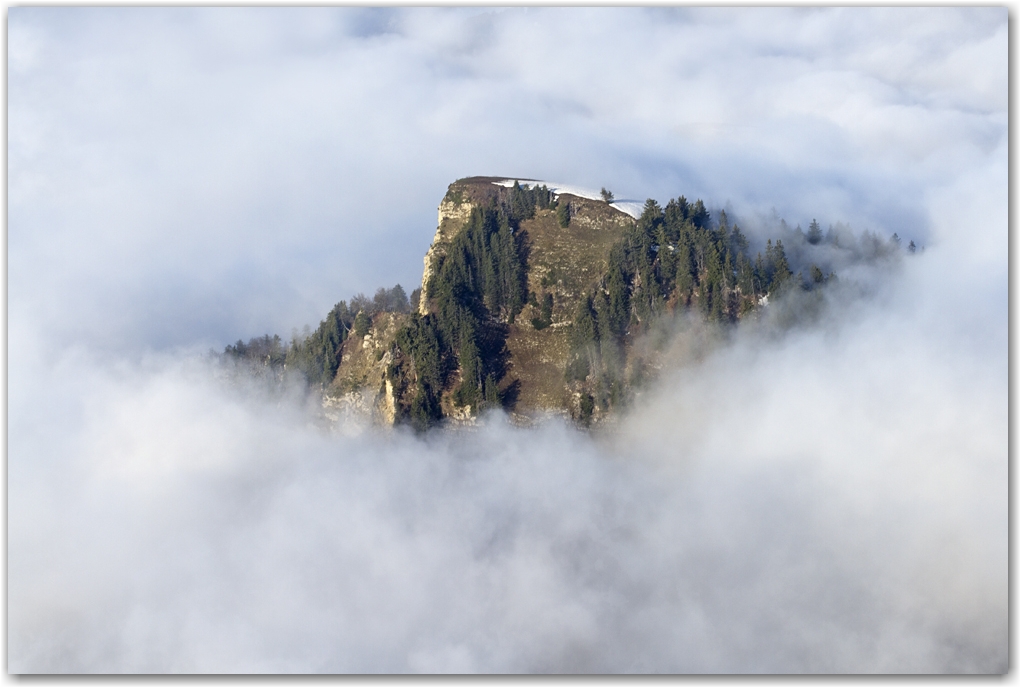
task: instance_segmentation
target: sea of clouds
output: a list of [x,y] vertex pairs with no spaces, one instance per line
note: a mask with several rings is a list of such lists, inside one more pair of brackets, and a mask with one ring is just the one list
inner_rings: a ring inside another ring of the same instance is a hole
[[[15,672],[1003,672],[1008,666],[1007,10],[1001,8],[777,9],[94,9],[38,7],[9,10],[8,361],[8,670]],[[586,434],[556,421],[524,430],[493,414],[472,431],[431,433],[324,427],[298,388],[275,394],[222,379],[202,354],[237,339],[316,323],[338,299],[397,282],[413,289],[447,183],[472,174],[509,174],[612,189],[619,199],[699,197],[732,213],[752,234],[776,215],[805,228],[812,218],[915,240],[926,249],[868,287],[869,299],[833,297],[821,321],[780,332],[751,326],[693,356],[678,343],[675,362],[609,433]]]

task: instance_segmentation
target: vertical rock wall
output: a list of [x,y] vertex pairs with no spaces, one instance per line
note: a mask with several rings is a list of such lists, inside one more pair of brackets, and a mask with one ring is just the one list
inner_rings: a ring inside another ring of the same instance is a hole
[[440,257],[445,255],[449,242],[457,232],[461,230],[468,219],[474,206],[471,202],[465,201],[456,203],[444,198],[439,207],[437,231],[431,245],[424,258],[424,267],[419,304],[419,313],[423,315],[428,314],[427,284],[432,275]]

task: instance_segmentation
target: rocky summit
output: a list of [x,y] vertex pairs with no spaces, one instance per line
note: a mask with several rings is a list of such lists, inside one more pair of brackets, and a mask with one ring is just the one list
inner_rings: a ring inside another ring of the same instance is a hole
[[[523,269],[520,307],[485,312],[488,338],[502,339],[504,350],[494,352],[502,373],[495,382],[496,401],[518,423],[528,423],[548,414],[579,415],[580,391],[566,381],[565,373],[571,348],[571,323],[580,303],[608,270],[610,248],[621,239],[624,229],[635,226],[635,218],[604,200],[548,191],[545,202],[539,201],[531,212],[525,211],[512,230]],[[413,313],[383,312],[375,313],[363,337],[352,331],[342,345],[337,375],[325,389],[324,404],[333,411],[371,415],[377,422],[391,424],[410,414],[420,384],[410,351],[402,350],[396,335],[415,318],[437,318],[443,307],[435,281],[451,250],[459,250],[454,241],[468,230],[473,213],[480,217],[487,208],[499,208],[512,204],[517,194],[549,186],[532,180],[497,177],[471,177],[453,182],[439,205],[437,230],[424,260],[423,278]],[[463,365],[455,364],[448,369],[437,398],[441,416],[451,422],[470,422],[485,404],[484,392],[475,403],[459,403],[455,393],[464,383]],[[479,256],[471,255],[471,267],[478,267]],[[408,363],[401,368],[393,363],[401,359]]]
[[767,239],[752,258],[750,240],[721,210],[713,216],[701,201],[690,202],[681,195],[662,207],[655,201],[616,201],[606,188],[596,193],[530,179],[473,176],[452,183],[440,203],[435,237],[425,256],[421,286],[408,295],[401,286],[339,302],[313,332],[285,344],[277,337],[264,337],[226,347],[225,356],[274,370],[278,377],[297,371],[322,398],[328,417],[357,416],[385,425],[408,424],[422,431],[434,426],[470,423],[488,409],[502,409],[519,425],[553,415],[565,415],[585,426],[609,420],[660,367],[666,332],[688,312],[694,320],[715,323],[719,332],[748,315],[758,315],[777,302],[796,304],[779,312],[789,319],[821,311],[823,287],[836,281],[832,267],[900,259],[898,236],[885,241],[865,231],[859,239],[841,224],[823,234],[816,220],[806,233],[779,223],[777,240]]

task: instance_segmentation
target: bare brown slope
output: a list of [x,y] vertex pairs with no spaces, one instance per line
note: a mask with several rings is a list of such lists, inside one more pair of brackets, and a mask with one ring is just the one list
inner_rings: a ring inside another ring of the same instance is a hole
[[[619,239],[624,229],[634,224],[634,218],[604,202],[561,193],[557,202],[569,204],[572,213],[568,228],[559,227],[555,210],[537,210],[535,217],[520,224],[528,248],[527,275],[529,292],[539,304],[547,293],[553,294],[552,324],[537,330],[531,321],[540,316],[540,308],[528,304],[509,328],[507,347],[510,353],[510,368],[501,388],[512,389],[509,406],[516,420],[523,423],[541,414],[576,411],[576,400],[565,382],[565,369],[568,357],[571,321],[579,303],[607,268],[610,249]],[[382,312],[373,319],[369,337],[352,336],[345,342],[338,374],[327,392],[327,405],[341,412],[356,412],[387,424],[394,422],[394,391],[386,379],[386,368],[392,361],[390,351],[400,326],[406,322],[407,316]],[[495,184],[503,177],[471,177],[454,182],[440,203],[436,236],[425,258],[423,286],[445,253],[452,238],[462,231],[472,209],[510,190]],[[454,420],[465,420],[465,410],[453,407],[451,393],[460,379],[456,370],[448,382],[441,400],[445,416]],[[422,313],[427,312],[427,300],[422,298]]]
[[578,304],[608,267],[608,258],[611,247],[620,237],[624,229],[633,225],[635,219],[604,202],[562,194],[558,202],[570,204],[572,216],[568,228],[559,227],[554,210],[538,211],[533,219],[521,222],[521,230],[527,233],[529,250],[528,271],[528,288],[539,304],[546,293],[553,293],[552,326],[537,331],[531,321],[540,316],[539,308],[529,304],[511,327],[507,344],[511,354],[511,366],[505,385],[516,385],[518,397],[513,411],[522,421],[531,416],[547,412],[569,412],[575,403],[565,383],[565,370],[568,357],[570,324]]

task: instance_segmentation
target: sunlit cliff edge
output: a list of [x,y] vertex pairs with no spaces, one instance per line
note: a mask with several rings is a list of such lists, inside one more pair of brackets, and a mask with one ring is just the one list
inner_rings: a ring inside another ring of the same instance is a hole
[[[528,294],[552,294],[551,323],[538,330],[531,322],[541,317],[541,306],[530,301],[508,326],[506,345],[509,355],[509,368],[499,390],[514,395],[507,410],[517,423],[527,423],[548,414],[570,415],[576,408],[580,394],[564,382],[569,350],[569,327],[579,300],[608,266],[608,254],[624,228],[635,225],[635,217],[605,201],[564,192],[555,195],[557,201],[570,207],[570,225],[561,228],[554,208],[538,209],[532,218],[521,221],[518,231],[526,237]],[[386,379],[387,368],[393,361],[391,350],[399,326],[411,318],[409,314],[381,313],[373,318],[371,331],[363,337],[353,335],[345,342],[337,376],[325,392],[324,403],[332,417],[358,415],[389,426],[397,419],[394,384]],[[428,284],[454,237],[463,231],[473,210],[507,195],[517,179],[498,177],[470,177],[453,182],[439,205],[437,227],[433,241],[426,254],[417,313],[426,317],[435,304],[429,297]],[[471,422],[478,409],[456,406],[448,388],[441,399],[444,416],[455,423]],[[537,184],[536,180],[520,179],[519,184]]]
[[780,221],[768,229],[776,238],[749,237],[721,210],[711,214],[701,200],[690,202],[682,195],[665,204],[617,200],[604,188],[597,192],[533,179],[472,176],[452,183],[439,204],[436,232],[424,258],[421,286],[408,295],[400,285],[337,303],[316,329],[286,344],[278,337],[264,337],[226,347],[225,358],[245,360],[282,378],[297,373],[321,399],[326,417],[383,425],[408,424],[420,431],[439,425],[471,424],[487,410],[502,409],[515,423],[526,425],[550,416],[564,416],[586,427],[612,420],[665,365],[663,355],[677,326],[692,322],[709,323],[713,331],[724,333],[749,316],[757,321],[767,311],[782,326],[817,316],[825,305],[824,293],[840,286],[835,269],[885,268],[920,250],[911,241],[904,251],[896,234],[885,240],[864,230],[859,236],[839,222],[824,231],[815,219],[806,232]]

